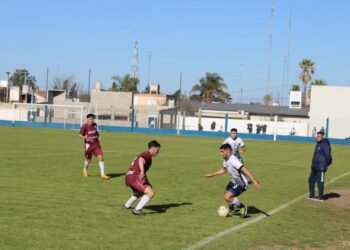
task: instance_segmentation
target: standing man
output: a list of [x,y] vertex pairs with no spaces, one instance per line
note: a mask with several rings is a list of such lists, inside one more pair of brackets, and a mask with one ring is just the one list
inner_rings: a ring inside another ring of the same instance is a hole
[[247,213],[247,208],[237,197],[248,189],[248,182],[246,176],[248,176],[251,181],[256,189],[260,189],[260,185],[255,179],[248,169],[232,154],[232,150],[230,145],[226,143],[220,146],[220,153],[224,160],[222,168],[217,171],[210,174],[205,175],[206,178],[210,178],[216,176],[221,175],[227,172],[229,174],[231,181],[227,184],[226,189],[224,195],[224,199],[229,205],[229,209],[231,213],[234,211],[235,204],[240,210],[240,214],[241,218],[245,217]]
[[98,158],[99,162],[100,172],[100,178],[103,180],[107,180],[110,178],[109,177],[105,175],[104,168],[104,162],[102,150],[99,139],[99,134],[97,130],[97,124],[94,122],[95,116],[94,114],[88,114],[87,117],[87,122],[81,127],[79,137],[84,140],[85,159],[83,171],[83,175],[88,178],[88,168],[91,162],[91,159],[93,155]]
[[[319,201],[325,200],[324,195],[324,183],[325,173],[332,162],[331,149],[330,143],[328,139],[324,138],[324,131],[319,131],[316,135],[317,144],[316,144],[311,167],[311,172],[308,180],[309,184],[309,199]],[[315,195],[315,184],[317,181],[319,195],[317,198]]]
[[232,128],[231,131],[231,136],[226,139],[223,143],[223,144],[227,143],[231,146],[232,152],[243,164],[243,159],[241,158],[241,154],[246,151],[246,147],[243,141],[239,136],[238,138],[238,132],[236,128]]
[[153,140],[148,143],[148,150],[138,155],[133,161],[126,175],[125,180],[126,185],[130,187],[133,191],[133,194],[125,204],[124,208],[129,209],[134,201],[141,197],[142,197],[140,201],[132,212],[135,215],[143,215],[142,209],[149,201],[153,197],[154,193],[153,194],[152,186],[149,181],[146,174],[150,168],[152,163],[152,157],[155,157],[159,152],[161,146],[157,141]]

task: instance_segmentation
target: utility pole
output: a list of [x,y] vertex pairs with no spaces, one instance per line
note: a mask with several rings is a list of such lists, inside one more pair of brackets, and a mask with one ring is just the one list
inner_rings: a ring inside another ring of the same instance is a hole
[[6,102],[9,102],[9,98],[10,92],[9,94],[10,88],[10,79],[9,81],[10,72],[6,72],[7,76],[7,85],[6,98]]
[[89,102],[88,100],[89,104],[91,99],[90,95],[90,91],[91,85],[90,87],[91,81],[91,69],[89,69],[88,78],[88,98]]
[[148,72],[147,77],[147,83],[149,86],[150,82],[150,75],[151,63],[152,53],[150,50],[148,60],[148,70],[147,74]]

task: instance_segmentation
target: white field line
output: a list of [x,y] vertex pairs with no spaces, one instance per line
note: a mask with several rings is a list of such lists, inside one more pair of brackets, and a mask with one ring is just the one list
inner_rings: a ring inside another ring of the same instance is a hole
[[[240,224],[236,226],[232,227],[220,232],[206,238],[186,248],[186,250],[198,249],[210,243],[211,242],[224,236],[235,231],[237,231],[251,224],[258,222],[263,219],[269,216],[279,212],[284,209],[304,198],[310,193],[306,193],[288,202],[283,204],[278,207],[271,210],[266,214],[268,215],[261,215],[255,218]],[[350,174],[350,171],[345,173],[334,178],[327,182],[326,186]]]

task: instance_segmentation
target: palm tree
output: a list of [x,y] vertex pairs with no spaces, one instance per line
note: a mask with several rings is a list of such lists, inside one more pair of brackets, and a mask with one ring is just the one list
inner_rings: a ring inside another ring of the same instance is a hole
[[300,86],[296,84],[293,84],[291,87],[291,91],[300,91]]
[[301,80],[304,86],[304,94],[303,92],[304,98],[304,106],[306,106],[307,102],[307,87],[310,80],[311,80],[315,70],[315,64],[312,60],[308,59],[303,59],[300,63],[299,61],[299,65],[302,70],[299,76],[300,80]]
[[219,75],[216,73],[209,73],[207,72],[205,77],[202,77],[199,82],[199,84],[197,84],[192,87],[192,91],[195,92],[199,92],[199,94],[194,94],[191,96],[191,100],[198,100],[203,101],[207,103],[211,102],[216,101],[224,103],[230,101],[231,99],[230,94],[224,91],[224,89],[227,89],[227,85],[224,82],[223,78]]
[[116,81],[118,87],[116,88],[120,91],[125,92],[129,92],[138,93],[138,89],[139,79],[133,77],[129,74],[125,74],[123,77],[117,76],[112,76],[112,80]]

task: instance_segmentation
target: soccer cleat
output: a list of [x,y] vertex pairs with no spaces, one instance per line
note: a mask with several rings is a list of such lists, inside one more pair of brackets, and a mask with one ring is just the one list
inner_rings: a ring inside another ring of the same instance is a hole
[[122,205],[121,208],[123,210],[128,210],[133,209],[131,207],[127,207],[124,205]]
[[132,210],[132,214],[137,215],[144,215],[143,211],[142,210],[138,210],[134,209]]
[[242,204],[242,207],[240,209],[240,216],[241,218],[245,218],[247,214],[247,207],[246,206]]
[[99,177],[103,180],[109,180],[110,178],[110,177],[105,175],[102,175]]
[[229,214],[232,215],[235,213],[235,206],[233,204],[229,204],[228,208],[229,210]]
[[88,177],[88,173],[87,169],[83,168],[83,175],[84,177]]

